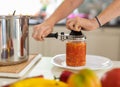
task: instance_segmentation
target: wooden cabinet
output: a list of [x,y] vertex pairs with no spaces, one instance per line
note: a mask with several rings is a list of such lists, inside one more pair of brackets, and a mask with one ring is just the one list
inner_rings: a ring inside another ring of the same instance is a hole
[[[107,57],[113,60],[120,60],[120,28],[118,27],[119,28],[113,27],[103,27],[102,29],[98,29],[93,31],[84,31],[82,32],[86,35],[87,39],[86,41],[87,43],[87,54],[89,54],[103,56]],[[32,31],[33,26],[32,25],[29,27],[30,43],[30,54],[33,54],[40,53],[44,56],[54,56],[58,54],[65,53],[66,49],[65,46],[66,48],[66,41],[61,41],[57,39],[53,38],[46,38],[44,42],[43,40],[42,42],[34,40],[31,36],[32,36],[32,33],[33,29]],[[53,33],[54,32],[60,32],[58,33],[62,32],[69,33],[70,31],[65,28],[67,27],[63,26],[56,26],[55,25]]]

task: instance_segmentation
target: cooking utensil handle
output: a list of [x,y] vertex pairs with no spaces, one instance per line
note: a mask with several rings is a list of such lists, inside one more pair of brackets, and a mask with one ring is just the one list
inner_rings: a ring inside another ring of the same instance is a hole
[[46,37],[49,38],[56,38],[57,40],[58,36],[58,33],[51,33]]

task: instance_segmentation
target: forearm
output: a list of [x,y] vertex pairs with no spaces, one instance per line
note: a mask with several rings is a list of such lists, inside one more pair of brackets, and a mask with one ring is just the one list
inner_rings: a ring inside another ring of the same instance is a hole
[[47,20],[48,21],[52,22],[54,24],[61,20],[62,19],[66,17],[76,8],[81,5],[84,0],[64,0],[64,1],[56,10]]
[[120,16],[120,0],[114,0],[107,8],[98,15],[98,18],[101,24],[102,25],[103,25],[113,19],[119,16]]

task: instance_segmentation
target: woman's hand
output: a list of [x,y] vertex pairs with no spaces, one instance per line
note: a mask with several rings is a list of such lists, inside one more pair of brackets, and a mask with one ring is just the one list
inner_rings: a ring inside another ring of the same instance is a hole
[[77,17],[76,17],[72,19],[68,19],[66,23],[66,27],[71,30],[78,31],[82,30],[80,29],[88,31],[93,30],[98,28],[99,26],[95,18],[93,19],[89,19]]
[[40,41],[44,40],[44,36],[45,37],[53,31],[53,26],[55,25],[53,25],[48,22],[49,23],[46,22],[41,23],[43,24],[35,25],[33,29],[34,29],[33,32],[32,37],[37,40]]

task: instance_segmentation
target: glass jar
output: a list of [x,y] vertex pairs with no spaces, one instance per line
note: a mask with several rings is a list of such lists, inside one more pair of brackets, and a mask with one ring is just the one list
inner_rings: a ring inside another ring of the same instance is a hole
[[85,36],[80,37],[82,36],[77,36],[71,35],[68,39],[67,43],[66,44],[66,62],[67,66],[84,66],[86,63],[86,40]]

